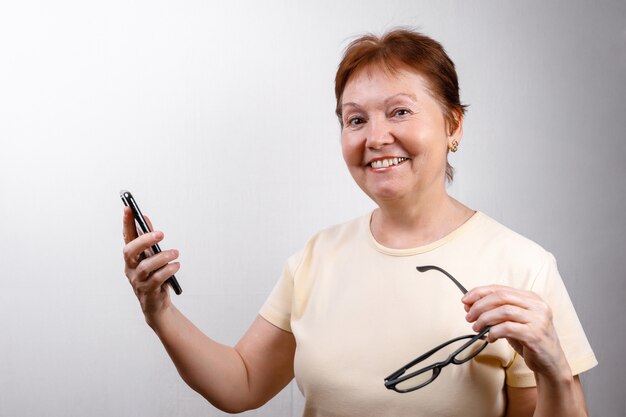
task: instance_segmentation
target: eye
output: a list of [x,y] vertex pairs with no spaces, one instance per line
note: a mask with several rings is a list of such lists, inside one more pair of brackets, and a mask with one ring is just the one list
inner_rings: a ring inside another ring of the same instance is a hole
[[392,113],[393,116],[405,116],[411,114],[411,112],[409,109],[403,108],[397,108],[399,109],[394,109],[394,111]]
[[346,123],[352,126],[357,126],[362,124],[366,121],[363,118],[354,116],[356,117],[349,117]]

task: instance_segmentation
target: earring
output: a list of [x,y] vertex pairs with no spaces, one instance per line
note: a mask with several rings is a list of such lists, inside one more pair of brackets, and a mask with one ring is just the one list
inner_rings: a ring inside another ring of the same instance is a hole
[[451,152],[456,152],[458,149],[458,141],[454,140],[448,147]]

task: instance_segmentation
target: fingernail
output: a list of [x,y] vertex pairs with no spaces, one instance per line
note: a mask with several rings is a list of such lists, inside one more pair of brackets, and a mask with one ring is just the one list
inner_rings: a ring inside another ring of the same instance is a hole
[[156,239],[161,239],[163,237],[163,233],[159,231],[153,233],[153,237]]
[[473,330],[477,332],[479,329],[478,324],[476,323],[474,323],[472,327]]
[[471,314],[468,313],[465,317],[465,319],[469,322],[471,322]]

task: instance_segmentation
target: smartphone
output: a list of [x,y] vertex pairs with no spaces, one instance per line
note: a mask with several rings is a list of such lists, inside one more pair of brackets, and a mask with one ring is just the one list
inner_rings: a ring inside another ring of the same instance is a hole
[[[134,218],[137,224],[144,234],[152,231],[145,220],[143,215],[136,201],[130,192],[125,190],[120,191],[120,196],[125,206],[130,207],[133,213]],[[178,296],[182,293],[182,289],[174,275],[173,275],[166,280]],[[155,243],[152,247],[153,254],[156,254],[161,252],[159,245]]]

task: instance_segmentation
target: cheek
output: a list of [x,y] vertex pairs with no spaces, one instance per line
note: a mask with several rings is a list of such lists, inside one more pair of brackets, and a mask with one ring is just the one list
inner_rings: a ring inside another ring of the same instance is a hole
[[341,145],[342,153],[344,160],[348,166],[357,164],[360,165],[362,161],[364,148],[363,144],[359,144],[359,143],[353,136],[348,133],[341,134]]
[[433,126],[425,126],[421,125],[419,129],[415,129],[408,132],[406,137],[410,137],[410,140],[405,140],[403,144],[407,149],[407,151],[416,155],[423,154],[427,154],[431,155],[447,152],[447,135],[439,129]]

